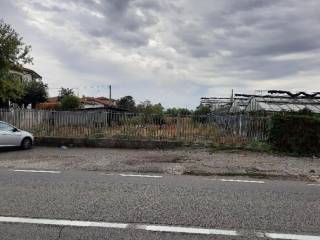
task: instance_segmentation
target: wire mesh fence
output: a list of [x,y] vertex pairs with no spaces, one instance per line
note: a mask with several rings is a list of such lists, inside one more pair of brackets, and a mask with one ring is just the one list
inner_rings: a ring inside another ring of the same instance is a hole
[[101,138],[134,139],[167,140],[175,140],[179,141],[200,143],[211,142],[234,142],[245,141],[249,139],[265,140],[267,137],[269,122],[269,118],[265,116],[261,117],[246,115],[217,115],[195,116],[184,116],[152,115],[133,113],[123,113],[104,111],[57,111],[35,110],[16,109],[12,110],[4,109],[0,109],[0,120],[4,121],[16,126],[21,129],[32,132],[35,136],[42,137],[46,136],[57,137],[82,137]]

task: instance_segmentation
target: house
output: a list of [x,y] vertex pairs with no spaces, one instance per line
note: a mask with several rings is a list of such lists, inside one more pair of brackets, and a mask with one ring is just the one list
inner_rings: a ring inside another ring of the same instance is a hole
[[112,99],[109,99],[105,97],[100,97],[96,98],[92,97],[84,97],[80,99],[81,103],[81,108],[84,109],[100,108],[111,107],[117,107],[117,103],[116,100]]
[[[92,97],[83,97],[79,99],[81,104],[80,109],[83,110],[91,110],[104,109],[117,110],[117,101],[113,99],[111,99],[104,97],[96,97],[98,98]],[[57,96],[55,97],[48,98],[47,102],[43,103],[37,105],[37,109],[50,110],[55,110],[59,108],[61,98]]]
[[18,77],[21,81],[21,82],[24,81],[38,80],[42,80],[42,78],[38,73],[31,69],[19,66],[15,66],[10,69],[10,73],[11,73]]

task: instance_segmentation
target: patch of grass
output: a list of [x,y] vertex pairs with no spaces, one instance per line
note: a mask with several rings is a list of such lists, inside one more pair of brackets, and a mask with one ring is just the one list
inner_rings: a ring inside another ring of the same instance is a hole
[[249,142],[245,147],[246,150],[254,151],[259,152],[263,152],[272,153],[273,151],[273,149],[271,145],[266,142],[262,141],[251,141],[253,142]]

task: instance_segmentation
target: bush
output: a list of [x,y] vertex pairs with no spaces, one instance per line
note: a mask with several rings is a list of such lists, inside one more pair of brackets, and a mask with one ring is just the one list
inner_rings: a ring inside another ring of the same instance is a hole
[[61,100],[61,109],[65,110],[76,109],[80,107],[80,99],[78,97],[74,96],[70,96],[72,95],[68,96],[64,96]]
[[269,134],[269,140],[273,147],[277,150],[283,152],[288,152],[297,154],[302,155],[320,155],[320,120],[318,117],[311,115],[303,115],[300,113],[297,114],[277,114],[272,117],[272,122]]
[[196,109],[193,113],[192,118],[193,122],[198,123],[207,123],[209,118],[208,117],[208,116],[210,113],[211,112],[210,107],[201,105],[196,108]]

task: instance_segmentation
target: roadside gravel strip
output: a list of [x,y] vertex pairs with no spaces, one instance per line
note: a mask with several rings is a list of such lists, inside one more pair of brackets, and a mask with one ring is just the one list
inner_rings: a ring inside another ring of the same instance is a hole
[[142,224],[122,223],[102,222],[80,221],[75,220],[47,219],[26,218],[12,217],[8,217],[0,216],[0,223],[9,223],[16,224],[14,223],[27,224],[47,225],[54,226],[81,227],[100,228],[125,229],[131,229],[155,232],[177,233],[201,235],[212,235],[233,236],[244,237],[248,236],[252,237],[274,239],[281,239],[304,240],[320,240],[320,236],[308,235],[293,234],[279,233],[256,231],[240,231],[234,230],[214,229],[191,227],[174,226],[156,225]]
[[210,152],[210,149],[193,149],[189,148],[172,150],[148,150],[88,148],[60,148],[36,147],[28,151],[0,151],[0,168],[19,169],[33,170],[33,169],[49,171],[74,170],[80,170],[99,171],[108,173],[128,173],[152,175],[162,174],[173,175],[234,176],[246,176],[266,178],[288,179],[293,180],[320,181],[320,158],[297,158],[293,157],[277,156],[260,153],[246,152],[241,151],[235,152]]

